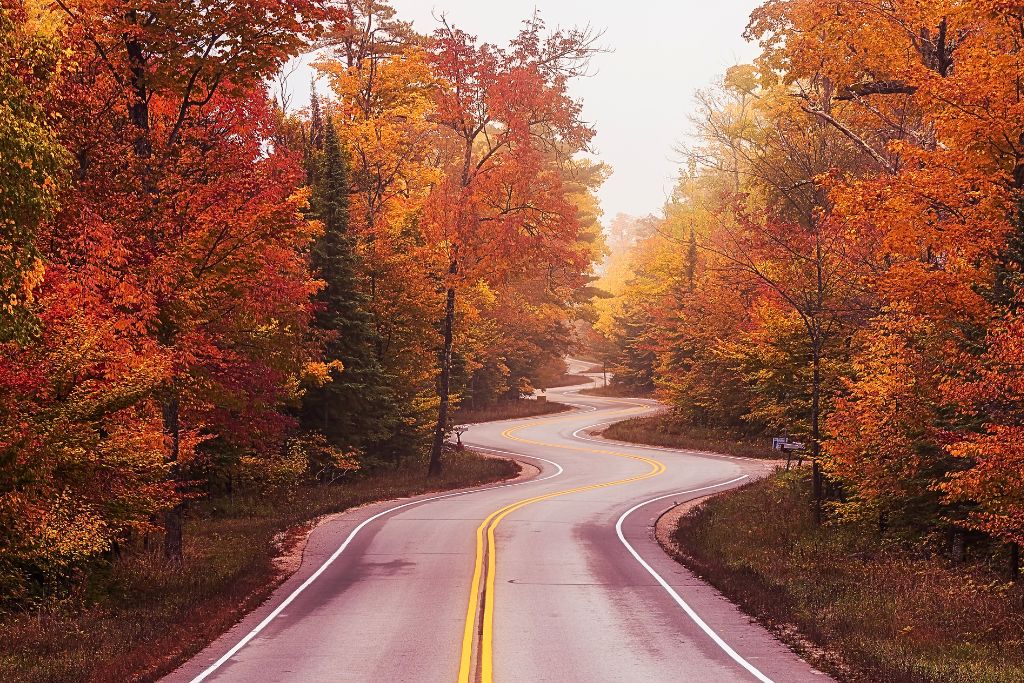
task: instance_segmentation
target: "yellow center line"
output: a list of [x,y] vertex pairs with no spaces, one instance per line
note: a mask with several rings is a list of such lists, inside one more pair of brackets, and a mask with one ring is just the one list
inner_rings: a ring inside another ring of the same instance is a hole
[[[619,451],[548,443],[514,436],[516,432],[542,424],[571,421],[579,418],[578,414],[571,418],[539,420],[508,429],[501,435],[509,440],[549,448],[610,455],[643,462],[651,467],[648,472],[625,479],[583,486],[536,496],[509,504],[490,514],[476,530],[476,556],[464,628],[458,683],[471,683],[475,634],[480,601],[483,600],[483,614],[480,623],[480,682],[493,683],[493,634],[496,563],[495,529],[504,518],[516,511],[534,503],[572,494],[631,483],[660,475],[666,470],[665,465],[657,460]],[[623,416],[646,411],[650,407],[624,401],[615,401],[636,407],[610,414],[609,416]],[[484,586],[481,595],[481,582]]]

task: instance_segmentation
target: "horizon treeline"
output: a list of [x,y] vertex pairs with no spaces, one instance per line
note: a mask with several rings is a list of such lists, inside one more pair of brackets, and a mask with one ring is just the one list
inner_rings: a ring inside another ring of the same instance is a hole
[[731,68],[719,86],[700,93],[693,118],[694,140],[679,151],[689,160],[662,215],[626,226],[639,244],[614,255],[602,285],[616,296],[600,302],[600,323],[619,383],[639,389],[657,389],[682,423],[764,438],[783,435],[805,443],[815,466],[814,486],[820,514],[872,524],[884,532],[933,541],[959,558],[970,541],[1008,557],[1016,574],[1024,527],[1024,107],[1023,99],[1024,6],[1010,2],[771,0],[754,12],[745,35],[762,47],[755,64]]
[[[505,48],[484,43],[445,22],[431,36],[418,35],[385,2],[292,0],[169,2],[4,0],[0,16],[0,570],[4,606],[49,596],[101,561],[159,544],[171,563],[182,558],[183,521],[188,501],[210,495],[259,495],[416,458],[438,474],[452,406],[515,398],[565,370],[561,358],[572,342],[572,322],[586,307],[592,264],[604,255],[595,191],[607,171],[580,156],[594,134],[566,87],[585,72],[595,36],[580,30],[550,30],[535,16]],[[315,47],[321,83],[308,109],[288,110],[287,86],[269,94],[289,60]]]

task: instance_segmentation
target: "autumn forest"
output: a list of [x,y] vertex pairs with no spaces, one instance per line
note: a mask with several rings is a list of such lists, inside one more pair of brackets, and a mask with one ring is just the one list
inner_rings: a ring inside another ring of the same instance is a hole
[[865,517],[915,533],[948,532],[958,545],[969,532],[1003,544],[1015,565],[1024,534],[1024,312],[1021,308],[1024,260],[1024,112],[1020,92],[1023,7],[1008,2],[883,2],[770,1],[753,13],[746,35],[764,48],[756,64],[731,68],[720,87],[700,92],[694,118],[700,134],[663,216],[631,227],[640,244],[623,258],[613,256],[604,286],[617,296],[597,303],[619,381],[639,389],[655,387],[684,422],[750,434],[789,435],[809,444],[818,503],[843,516]]
[[[133,0],[2,0],[0,30],[0,629],[17,633],[0,646],[0,668],[14,680],[153,680],[199,650],[274,589],[272,559],[286,529],[365,503],[507,479],[512,465],[453,447],[459,415],[502,414],[566,380],[566,357],[583,358],[612,376],[595,395],[656,398],[667,409],[634,428],[686,436],[686,449],[719,452],[707,439],[727,440],[745,456],[779,459],[775,485],[791,491],[814,539],[844,528],[990,584],[985,598],[1010,611],[989,618],[987,635],[1021,631],[1020,546],[1024,540],[1024,4],[1007,0],[768,0],[752,14],[745,36],[760,53],[696,94],[687,136],[678,143],[679,176],[664,208],[648,217],[604,217],[597,192],[613,170],[592,152],[595,127],[572,89],[609,50],[599,29],[550,27],[537,11],[505,45],[460,30],[457,16],[438,15],[435,31],[422,35],[384,0]],[[289,62],[304,54],[315,78],[308,106],[290,103]],[[916,665],[883,680],[1012,680],[952,677]],[[787,456],[768,452],[773,436],[803,444]],[[145,616],[126,617],[128,597],[151,606]],[[714,584],[712,561],[694,556]],[[75,642],[53,633],[89,633]]]

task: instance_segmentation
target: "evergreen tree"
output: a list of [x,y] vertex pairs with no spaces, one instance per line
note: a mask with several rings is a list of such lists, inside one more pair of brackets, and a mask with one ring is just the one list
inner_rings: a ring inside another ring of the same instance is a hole
[[642,392],[654,391],[654,369],[656,358],[645,337],[650,329],[651,322],[648,314],[637,306],[627,304],[622,315],[616,317],[616,325],[615,342],[619,349],[617,358],[609,369],[613,372],[612,383]]
[[386,378],[375,354],[375,332],[365,296],[359,284],[359,262],[355,238],[348,233],[349,188],[350,179],[347,159],[332,122],[328,117],[324,124],[323,147],[319,154],[321,158],[310,201],[312,213],[324,224],[324,233],[315,246],[312,255],[312,264],[317,277],[326,284],[316,297],[317,310],[314,325],[324,336],[324,359],[328,364],[340,360],[343,370],[332,369],[329,383],[308,390],[303,400],[302,417],[305,428],[322,433],[333,446],[377,455],[391,437],[395,426]]
[[304,164],[307,176],[307,183],[314,185],[323,162],[324,134],[324,121],[322,108],[314,79],[311,85],[310,119],[302,140],[304,156]]

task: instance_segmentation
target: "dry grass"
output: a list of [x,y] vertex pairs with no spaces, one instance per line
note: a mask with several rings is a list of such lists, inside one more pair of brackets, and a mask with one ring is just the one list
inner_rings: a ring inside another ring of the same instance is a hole
[[957,566],[880,538],[873,530],[851,525],[813,526],[806,472],[778,475],[708,501],[680,521],[675,539],[686,555],[681,560],[816,661],[842,680],[881,683],[1007,683],[1024,681],[1024,586],[1005,583],[983,566]]
[[484,422],[524,418],[558,413],[570,410],[571,406],[555,402],[525,399],[516,401],[503,401],[479,410],[461,409],[454,414],[453,419],[455,424],[470,424]]
[[746,457],[770,459],[778,459],[780,454],[771,450],[761,438],[757,440],[720,431],[691,426],[674,419],[668,413],[655,416],[631,419],[611,425],[603,434],[606,438],[636,443],[686,450],[704,451]]
[[616,384],[608,384],[610,385],[583,389],[580,390],[580,394],[606,397],[623,398],[650,398],[653,396],[648,393],[638,392],[634,389]]
[[374,472],[333,486],[305,487],[272,500],[243,498],[208,500],[196,506],[187,522],[184,570],[166,565],[158,552],[139,549],[106,566],[82,584],[76,594],[31,614],[9,615],[0,620],[0,680],[8,682],[54,683],[88,681],[152,681],[174,668],[230,627],[243,614],[261,603],[284,578],[272,562],[283,546],[298,544],[314,518],[371,502],[497,481],[515,476],[519,467],[512,461],[493,459],[466,452],[449,456],[443,477],[427,479],[425,462],[409,461],[395,469]]
[[593,380],[589,376],[578,374],[572,374],[566,373],[554,378],[546,383],[545,387],[546,389],[576,386],[590,384]]

